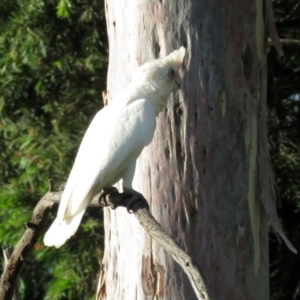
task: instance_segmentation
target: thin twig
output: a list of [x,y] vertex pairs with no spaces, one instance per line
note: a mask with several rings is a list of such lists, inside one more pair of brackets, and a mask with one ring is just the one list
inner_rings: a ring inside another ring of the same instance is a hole
[[[14,248],[11,246],[3,250],[4,262],[4,268],[7,264],[9,259],[13,252]],[[18,289],[18,282],[17,282],[14,289],[13,294],[12,300],[20,300],[19,290]]]
[[13,296],[14,288],[15,288],[20,271],[26,258],[31,252],[39,237],[45,232],[48,218],[48,215],[53,204],[52,199],[56,199],[60,198],[62,192],[53,192],[53,185],[52,181],[49,181],[49,191],[38,203],[34,209],[31,222],[28,222],[25,224],[26,228],[25,232],[17,244],[4,269],[1,277],[0,288],[0,300],[11,300]]
[[[294,39],[281,39],[279,40],[283,46],[300,46],[300,40]],[[268,41],[268,45],[269,47],[274,46],[273,42],[270,38]]]

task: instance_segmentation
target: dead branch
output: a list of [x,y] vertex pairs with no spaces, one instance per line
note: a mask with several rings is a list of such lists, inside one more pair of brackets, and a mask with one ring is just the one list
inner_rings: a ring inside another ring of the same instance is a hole
[[[21,239],[16,246],[3,271],[0,284],[0,300],[11,300],[13,296],[14,288],[16,284],[19,273],[27,256],[32,250],[39,237],[47,230],[48,218],[49,213],[54,204],[59,203],[62,195],[62,191],[54,191],[52,181],[50,181],[49,191],[43,196],[34,209],[31,222],[26,223],[26,229]],[[184,251],[180,247],[162,228],[156,221],[147,208],[145,203],[140,200],[132,204],[131,209],[140,223],[144,228],[157,242],[161,244],[166,251],[170,253],[173,258],[182,268],[187,275],[197,296],[198,299],[211,299],[207,292],[205,282],[201,274],[200,269],[196,262]],[[120,193],[106,195],[105,201],[99,201],[99,194],[92,200],[89,207],[102,207],[109,206],[114,207],[123,206],[127,207],[130,202],[130,198],[124,194]]]
[[0,284],[0,300],[11,300],[13,296],[15,286],[16,286],[18,276],[23,265],[25,259],[31,252],[39,237],[45,232],[49,213],[52,206],[54,202],[53,200],[59,200],[61,196],[62,192],[53,192],[53,186],[52,181],[50,181],[49,191],[38,203],[33,211],[32,220],[25,224],[26,228],[25,232],[19,242],[18,242],[5,267],[2,274]]
[[[10,257],[13,252],[14,248],[10,246],[10,247],[3,250],[4,262],[4,269],[7,264]],[[17,284],[16,284],[14,289],[13,294],[12,300],[20,300],[20,298],[18,288],[18,281]]]
[[[294,39],[281,39],[279,40],[283,46],[300,46],[300,40]],[[274,46],[274,44],[272,40],[270,38],[268,41],[268,45],[269,47]]]

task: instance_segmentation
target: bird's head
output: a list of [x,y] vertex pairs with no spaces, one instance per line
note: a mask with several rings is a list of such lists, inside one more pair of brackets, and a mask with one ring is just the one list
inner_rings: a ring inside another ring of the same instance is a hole
[[159,89],[162,94],[167,98],[171,92],[178,90],[181,86],[181,79],[179,75],[179,70],[182,64],[186,51],[186,50],[182,45],[182,47],[174,51],[164,58],[160,58],[142,65],[137,71],[135,77],[139,82],[144,81],[151,82],[155,87]]

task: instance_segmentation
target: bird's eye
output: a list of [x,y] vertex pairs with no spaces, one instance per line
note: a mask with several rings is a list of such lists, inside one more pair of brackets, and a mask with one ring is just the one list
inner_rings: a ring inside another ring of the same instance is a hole
[[170,80],[173,80],[174,78],[175,72],[173,68],[170,68],[168,71],[168,76]]

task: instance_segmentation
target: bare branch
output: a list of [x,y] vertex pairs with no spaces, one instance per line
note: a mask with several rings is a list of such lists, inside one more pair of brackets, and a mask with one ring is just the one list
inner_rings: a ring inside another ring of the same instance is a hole
[[[33,212],[32,220],[26,224],[27,229],[21,239],[18,243],[9,259],[1,277],[0,288],[0,300],[11,300],[16,282],[24,261],[33,248],[39,237],[44,234],[47,228],[49,212],[53,205],[59,203],[62,195],[62,191],[53,191],[53,182],[50,182],[49,191],[41,199],[36,206]],[[205,281],[201,275],[199,267],[195,261],[186,253],[180,247],[162,228],[153,217],[146,206],[145,202],[137,201],[130,206],[132,211],[140,223],[151,236],[159,243],[163,246],[166,251],[170,253],[174,260],[180,265],[187,275],[198,298],[199,299],[212,299],[208,295],[205,285]],[[100,207],[109,206],[114,207],[123,206],[127,207],[131,199],[127,195],[119,193],[106,196],[105,201],[99,202],[99,194],[92,200],[89,207]]]
[[7,264],[4,269],[1,277],[0,288],[0,300],[11,300],[13,296],[14,288],[16,284],[19,273],[27,256],[31,252],[39,237],[45,232],[49,213],[52,206],[54,202],[53,200],[59,200],[61,196],[62,192],[53,192],[53,186],[51,180],[50,182],[49,191],[38,203],[33,211],[32,220],[25,224],[26,228],[25,232],[20,240],[16,246],[12,254],[8,260]]
[[[300,40],[292,39],[280,39],[281,44],[284,46],[300,46]],[[269,47],[274,46],[273,42],[270,38],[268,41],[268,45]]]
[[[10,246],[10,247],[3,250],[4,262],[4,267],[6,266],[10,257],[13,252],[14,248]],[[18,288],[18,281],[17,284],[16,284],[14,289],[13,294],[12,300],[20,300],[20,298]]]
[[275,24],[274,16],[272,6],[272,1],[270,0],[266,0],[265,3],[265,7],[267,20],[268,32],[269,36],[272,41],[274,47],[277,51],[280,56],[280,57],[284,58],[284,53],[282,47]]

